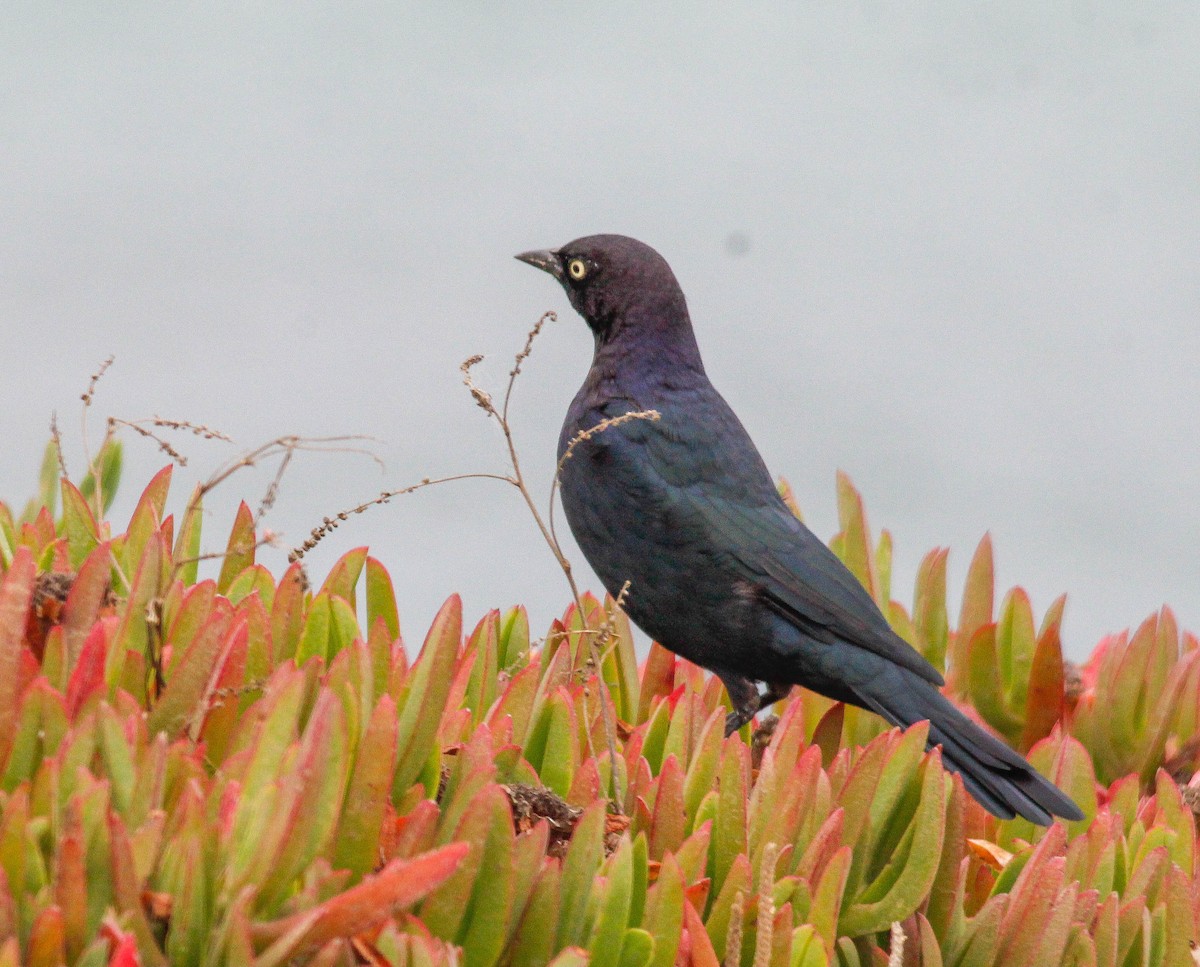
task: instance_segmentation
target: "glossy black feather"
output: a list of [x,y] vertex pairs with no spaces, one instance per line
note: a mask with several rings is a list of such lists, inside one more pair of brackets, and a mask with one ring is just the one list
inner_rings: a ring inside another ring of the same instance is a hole
[[970,791],[988,809],[1000,816],[1023,815],[1037,823],[1081,816],[1075,804],[1006,745],[968,720],[937,690],[942,676],[892,630],[869,595],[829,549],[789,512],[746,430],[706,376],[683,295],[667,263],[649,247],[623,236],[581,238],[556,250],[518,256],[556,276],[596,338],[592,367],[568,412],[559,441],[560,456],[579,434],[610,418],[634,411],[657,410],[659,420],[631,420],[579,443],[563,469],[561,499],[574,536],[607,590],[615,595],[628,580],[627,612],[640,627],[669,649],[717,673],[734,701],[733,727],[758,709],[757,683],[797,684],[872,710],[899,726],[929,718],[931,744],[941,744],[946,765],[961,772]]

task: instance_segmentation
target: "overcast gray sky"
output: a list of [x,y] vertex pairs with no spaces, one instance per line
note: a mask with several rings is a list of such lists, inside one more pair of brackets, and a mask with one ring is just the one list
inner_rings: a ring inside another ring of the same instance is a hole
[[[844,468],[864,492],[872,525],[893,530],[902,600],[925,550],[948,544],[954,611],[968,559],[984,530],[994,534],[1001,585],[1025,585],[1039,614],[1060,591],[1070,593],[1064,637],[1073,655],[1169,602],[1189,628],[1200,627],[1200,13],[1196,2],[892,2],[742,4],[275,4],[7,4],[0,72],[0,322],[4,337],[0,495],[19,507],[31,491],[51,411],[58,409],[73,467],[81,464],[78,395],[100,359],[117,356],[96,397],[93,442],[105,416],[167,416],[215,425],[248,447],[280,434],[371,433],[387,471],[360,457],[310,455],[296,461],[268,523],[296,543],[324,515],[428,475],[504,468],[502,442],[458,385],[458,362],[482,351],[481,380],[499,390],[527,329],[545,308],[559,309],[519,383],[514,416],[528,476],[547,494],[559,422],[590,361],[590,336],[551,281],[510,256],[602,230],[639,236],[668,257],[686,292],[711,376],[744,420],[774,472],[789,477],[813,527],[826,539],[835,530],[834,471]],[[540,631],[568,600],[564,583],[514,493],[474,481],[405,497],[345,524],[310,557],[316,580],[345,549],[368,543],[396,579],[406,636],[419,641],[441,599],[459,590],[472,620],[490,607],[526,603]],[[258,501],[270,472],[234,479],[211,505],[209,544],[223,544],[237,498]],[[128,483],[114,517],[124,520],[161,455],[128,436]],[[181,440],[192,464],[177,476],[174,507],[226,451]]]

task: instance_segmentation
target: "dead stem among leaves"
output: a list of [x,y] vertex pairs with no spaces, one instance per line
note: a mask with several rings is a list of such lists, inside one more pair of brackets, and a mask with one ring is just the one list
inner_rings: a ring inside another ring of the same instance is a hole
[[58,623],[61,617],[61,607],[66,601],[76,576],[73,572],[42,572],[37,575],[33,591],[32,602],[35,615],[41,620],[51,623]]
[[772,713],[764,716],[760,719],[751,737],[751,767],[756,770],[760,768],[763,756],[779,723],[778,717]]
[[539,820],[545,820],[549,829],[547,855],[560,857],[564,855],[572,834],[582,813],[582,809],[571,806],[561,797],[548,789],[520,783],[501,785],[511,804],[515,830],[519,833],[529,832]]

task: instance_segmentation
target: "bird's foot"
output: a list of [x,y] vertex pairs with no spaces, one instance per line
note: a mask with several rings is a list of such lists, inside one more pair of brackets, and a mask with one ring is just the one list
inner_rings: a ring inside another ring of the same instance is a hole
[[752,719],[757,712],[757,708],[749,709],[743,708],[732,711],[727,715],[726,719],[724,735],[727,738]]
[[735,675],[718,673],[730,697],[732,710],[727,716],[725,726],[725,736],[728,737],[752,719],[759,709],[759,697],[756,684],[753,680]]

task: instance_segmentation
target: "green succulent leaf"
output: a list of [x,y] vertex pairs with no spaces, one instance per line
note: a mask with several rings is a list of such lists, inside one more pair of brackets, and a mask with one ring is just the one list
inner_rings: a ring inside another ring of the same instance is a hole
[[80,485],[79,490],[99,517],[109,511],[118,491],[123,465],[123,444],[114,437],[108,437],[105,441]]
[[455,594],[445,602],[435,618],[405,689],[403,701],[398,703],[397,747],[399,756],[393,783],[393,798],[398,798],[415,781],[434,746],[449,690],[453,665],[458,653],[461,639],[461,599]]

